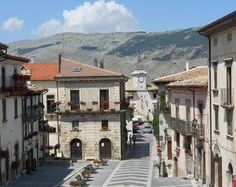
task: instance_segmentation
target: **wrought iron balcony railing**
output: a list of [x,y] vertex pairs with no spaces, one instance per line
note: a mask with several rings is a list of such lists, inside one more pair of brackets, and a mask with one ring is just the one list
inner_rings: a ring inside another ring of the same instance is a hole
[[24,106],[22,112],[22,117],[24,120],[31,119],[36,119],[42,117],[43,113],[43,106],[41,105],[35,105],[31,106],[27,106],[26,109]]

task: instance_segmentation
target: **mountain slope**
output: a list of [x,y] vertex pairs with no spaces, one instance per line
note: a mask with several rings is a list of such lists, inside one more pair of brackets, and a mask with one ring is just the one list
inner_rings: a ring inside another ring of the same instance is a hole
[[58,53],[62,52],[65,57],[89,64],[93,64],[94,58],[102,59],[103,57],[105,64],[105,68],[115,71],[123,73],[128,76],[134,69],[137,58],[137,53],[140,52],[143,59],[142,60],[144,68],[150,75],[150,79],[171,73],[177,72],[183,70],[186,62],[190,62],[190,66],[202,65],[206,63],[207,49],[207,39],[197,33],[195,28],[190,29],[180,30],[175,31],[154,33],[137,32],[123,33],[93,33],[89,34],[75,33],[65,33],[53,35],[45,38],[34,40],[28,40],[16,42],[9,44],[11,51],[18,54],[34,59],[34,62],[45,60],[57,60]]

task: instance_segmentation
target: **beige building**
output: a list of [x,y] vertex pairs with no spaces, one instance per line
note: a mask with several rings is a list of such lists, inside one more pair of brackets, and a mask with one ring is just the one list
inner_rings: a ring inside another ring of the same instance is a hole
[[[126,114],[125,110],[129,104],[125,98],[125,82],[127,78],[120,74],[116,73],[97,67],[83,64],[78,62],[63,58],[59,58],[58,73],[56,69],[53,73],[54,78],[48,79],[46,75],[48,70],[44,68],[45,71],[40,76],[37,71],[32,71],[32,77],[34,77],[34,73],[43,78],[39,80],[35,77],[34,82],[41,86],[51,84],[45,98],[44,103],[46,110],[48,123],[49,125],[54,124],[57,130],[57,137],[59,141],[60,147],[59,151],[62,156],[76,160],[81,159],[98,159],[102,158],[111,159],[122,159],[125,151],[125,144],[127,140],[126,119]],[[38,65],[32,63],[28,69],[33,69]],[[44,63],[37,66],[41,66],[41,67],[49,65]],[[55,141],[52,146],[58,142]],[[54,97],[48,95],[50,94]]]
[[[29,62],[29,59],[19,56],[12,55],[7,53],[7,46],[0,43],[0,75],[1,79],[0,84],[0,109],[1,113],[0,118],[0,185],[4,185],[19,176],[21,172],[26,171],[29,173],[31,170],[36,168],[39,160],[40,154],[38,149],[40,146],[38,130],[38,121],[43,115],[42,107],[39,103],[41,101],[41,95],[43,90],[29,86],[27,82],[30,78],[30,76],[21,73],[21,64]],[[26,163],[27,159],[28,166]]]
[[232,179],[235,174],[236,167],[236,142],[235,138],[236,128],[235,124],[236,118],[236,112],[234,108],[234,102],[236,99],[235,89],[236,81],[236,65],[235,61],[236,57],[236,11],[235,11],[227,15],[200,29],[199,32],[207,37],[209,42],[209,70],[210,74],[209,77],[210,107],[210,112],[211,116],[210,121],[210,127],[211,133],[209,139],[211,145],[210,149],[212,153],[211,160],[211,184],[215,187],[232,187]]

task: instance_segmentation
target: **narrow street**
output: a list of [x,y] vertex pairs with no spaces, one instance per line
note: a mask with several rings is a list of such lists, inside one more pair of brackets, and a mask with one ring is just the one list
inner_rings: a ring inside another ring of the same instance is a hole
[[183,180],[182,178],[159,178],[157,167],[153,167],[154,162],[157,158],[156,155],[155,146],[153,146],[153,134],[143,134],[143,128],[144,127],[140,126],[140,130],[135,134],[137,138],[136,145],[132,145],[128,147],[129,151],[126,160],[121,161],[120,163],[107,180],[102,187],[119,186],[136,186],[151,187],[149,186],[157,187],[155,186],[162,187],[168,187],[166,186],[175,187],[173,186],[180,187],[192,187],[191,182],[187,180]]

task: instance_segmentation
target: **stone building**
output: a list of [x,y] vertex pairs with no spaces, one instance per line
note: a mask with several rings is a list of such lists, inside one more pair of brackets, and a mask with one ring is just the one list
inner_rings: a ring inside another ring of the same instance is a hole
[[236,11],[235,11],[207,25],[199,30],[200,34],[208,37],[209,53],[209,81],[210,105],[209,107],[211,116],[210,119],[210,127],[211,133],[209,139],[211,143],[210,152],[211,150],[211,185],[215,187],[232,186],[232,179],[235,174],[236,167],[236,141],[235,137],[236,133],[235,129],[236,111],[234,108],[234,101],[236,100],[236,96],[234,88],[236,88],[236,61],[235,63],[236,55]]
[[[81,159],[97,159],[101,158],[112,159],[122,159],[124,155],[127,138],[126,121],[126,109],[129,103],[125,97],[125,82],[128,79],[123,75],[93,66],[82,64],[82,63],[59,57],[59,63],[53,65],[58,67],[58,72],[55,68],[50,78],[46,76],[50,70],[43,68],[51,63],[31,64],[27,67],[32,70],[32,77],[41,77],[31,80],[35,83],[43,87],[49,85],[47,94],[46,92],[44,103],[47,115],[48,125],[56,127],[57,135],[57,139],[54,138],[53,142],[49,141],[53,145],[59,142],[60,146],[59,152],[62,156],[76,160]],[[37,68],[45,70],[39,72]]]

